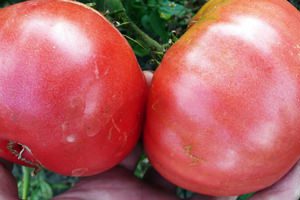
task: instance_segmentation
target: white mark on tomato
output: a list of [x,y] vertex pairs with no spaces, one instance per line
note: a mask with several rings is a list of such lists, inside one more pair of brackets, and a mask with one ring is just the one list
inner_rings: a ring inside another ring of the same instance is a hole
[[[250,16],[236,16],[228,23],[220,23],[212,27],[209,32],[213,32],[215,33],[233,36],[238,38],[252,45],[266,53],[270,53],[273,46],[280,44],[280,40],[278,34],[273,27],[268,24],[260,19],[256,17]],[[265,34],[260,34],[263,32]]]
[[157,107],[159,103],[159,100],[156,100],[152,105],[151,107],[153,111],[157,112]]
[[[215,104],[215,96],[213,92],[208,85],[197,76],[197,74],[189,73],[182,73],[178,78],[176,82],[171,86],[174,96],[173,100],[176,105],[180,108],[181,112],[186,114],[188,118],[199,121],[210,121],[210,124],[216,124],[214,117],[211,107]],[[200,106],[186,106],[188,105],[202,105]]]
[[111,69],[107,67],[106,70],[105,70],[103,75],[106,76],[107,76],[110,70]]
[[74,143],[76,141],[76,137],[75,134],[71,134],[66,137],[66,141],[69,143]]
[[[194,41],[195,45],[191,48],[190,52],[187,56],[186,60],[190,63],[197,63],[202,68],[206,68],[210,69],[213,65],[211,60],[207,59],[200,59],[202,58],[206,58],[207,50],[211,49],[211,51],[216,52],[220,51],[220,49],[215,49],[211,44],[217,43],[215,38],[220,38],[221,36],[228,37],[233,37],[234,40],[239,40],[267,54],[271,54],[274,47],[280,45],[281,41],[279,36],[275,29],[271,26],[265,22],[256,17],[250,16],[236,16],[228,22],[223,22],[217,23],[209,28],[207,32],[201,37],[197,40]],[[232,64],[235,59],[236,58],[232,57]],[[224,57],[227,52],[222,52]],[[238,64],[234,64],[233,66],[238,66]],[[230,49],[227,50],[230,52]]]
[[72,174],[71,172],[72,176],[81,176],[85,175],[88,171],[88,168],[80,168],[72,170]]
[[110,139],[111,141],[113,132],[113,128],[112,126],[109,130],[108,137],[109,141]]
[[[1,70],[0,72],[1,76],[5,76],[4,77],[10,74],[15,72],[16,68],[17,59],[15,54],[14,49],[10,50],[4,48],[0,48],[0,62]],[[5,46],[4,44],[3,46]]]
[[100,78],[99,73],[99,69],[97,64],[95,64],[95,70],[94,71],[96,79],[99,79]]
[[120,133],[121,131],[119,127],[117,125],[114,119],[112,117],[112,124],[115,129]]
[[84,112],[85,116],[92,116],[97,110],[97,106],[100,100],[100,92],[99,87],[98,85],[95,85],[91,86],[86,95],[85,102],[85,107]]
[[235,168],[238,161],[238,154],[235,150],[231,149],[227,149],[222,153],[217,162],[218,167],[219,167],[224,170],[228,170],[233,169]]
[[[56,51],[58,51],[62,54],[66,54],[71,57],[73,61],[77,62],[79,64],[87,62],[92,54],[90,53],[92,49],[92,44],[88,38],[87,34],[81,29],[75,25],[71,21],[61,18],[57,18],[57,20],[50,20],[42,16],[36,17],[34,18],[28,18],[27,17],[28,21],[24,22],[24,39],[26,35],[31,35],[42,34],[43,38],[48,36],[51,40],[51,41],[56,47]],[[34,30],[36,29],[43,30],[38,32]],[[74,65],[68,65],[70,67],[74,67]],[[64,68],[68,67],[68,66],[64,66]],[[83,64],[79,66],[84,66]]]
[[298,44],[294,47],[298,50],[298,54],[297,54],[300,59],[300,44]]
[[68,126],[67,127],[67,122],[65,122],[61,124],[61,127],[62,131],[66,131]]
[[278,136],[280,123],[279,125],[278,122],[274,121],[274,122],[269,121],[271,122],[264,122],[258,125],[253,129],[252,129],[250,134],[249,135],[249,141],[254,144],[259,151],[260,148],[265,149],[272,148],[272,147],[276,141],[275,141]]
[[[112,117],[111,121],[112,123],[112,127],[110,127],[108,134],[108,139],[111,140],[112,140],[113,132],[115,130],[119,133],[121,133],[121,131],[119,127],[117,125],[114,119]],[[118,139],[120,140],[120,136]]]

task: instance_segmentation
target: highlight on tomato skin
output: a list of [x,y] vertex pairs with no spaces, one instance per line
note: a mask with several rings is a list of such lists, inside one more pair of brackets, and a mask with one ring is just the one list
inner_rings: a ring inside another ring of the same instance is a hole
[[167,52],[161,64],[155,73],[149,95],[144,140],[146,152],[154,168],[169,181],[183,188],[199,193],[216,196],[233,196],[253,192],[268,187],[285,175],[300,158],[300,59],[300,16],[299,12],[286,1],[282,0],[211,0],[199,13],[188,30]]
[[96,174],[109,169],[125,158],[136,144],[139,137],[147,89],[146,82],[132,49],[122,35],[99,13],[78,2],[61,0],[46,1],[42,0],[32,0],[7,7],[0,10],[0,148],[0,157],[25,165],[40,167],[44,167],[59,174],[73,176],[86,176]]

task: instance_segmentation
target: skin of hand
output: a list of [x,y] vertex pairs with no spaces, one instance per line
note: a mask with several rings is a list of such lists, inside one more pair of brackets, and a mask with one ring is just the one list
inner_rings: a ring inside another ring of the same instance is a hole
[[18,199],[18,196],[17,185],[16,181],[10,172],[12,169],[12,165],[3,160],[0,159],[0,200],[14,200]]
[[[139,144],[135,149],[119,166],[112,169],[107,172],[91,177],[82,178],[72,189],[54,198],[54,200],[87,200],[91,199],[96,200],[115,200],[119,199],[126,200],[176,200],[175,191],[176,187],[168,182],[159,175],[155,170],[151,169],[146,174],[144,179],[140,180],[133,176],[133,171],[142,151],[142,147]],[[257,193],[250,200],[283,200],[281,199],[297,200],[300,196],[300,163],[299,161],[290,172],[278,182],[272,186]],[[18,199],[17,186],[16,181],[10,172],[12,165],[0,159],[0,200],[14,200]],[[236,200],[238,197],[214,197],[199,195],[194,195],[190,200]],[[148,71],[144,73],[149,86],[152,78],[152,73]]]

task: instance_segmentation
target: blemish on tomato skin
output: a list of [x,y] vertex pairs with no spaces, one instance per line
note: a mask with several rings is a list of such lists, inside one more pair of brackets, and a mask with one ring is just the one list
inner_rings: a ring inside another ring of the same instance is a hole
[[100,75],[99,69],[97,64],[95,64],[95,68],[94,72],[95,74],[95,78],[98,80],[100,78],[99,73]]
[[68,126],[68,122],[64,122],[61,124],[61,128],[63,132],[67,130]]
[[112,140],[112,134],[113,128],[112,126],[109,130],[108,136],[108,140]]
[[86,135],[89,137],[93,137],[97,136],[100,132],[101,131],[97,131],[92,129],[88,127],[86,129]]
[[157,111],[157,107],[159,103],[159,100],[157,100],[152,104],[151,109],[156,112]]
[[227,150],[223,152],[221,157],[218,158],[220,159],[215,160],[216,164],[219,168],[220,170],[227,171],[234,169],[239,161],[239,159],[238,152],[236,150],[228,148]]
[[297,54],[300,59],[300,44],[297,44],[295,47],[297,51],[298,49],[298,53]]
[[109,74],[110,68],[107,67],[103,74],[103,76],[107,76]]
[[114,128],[118,133],[121,133],[121,130],[116,123],[114,118],[111,119],[112,125],[109,130],[108,135],[108,140],[112,140],[113,132]]
[[30,166],[33,168],[34,168],[33,174],[35,175],[36,174],[40,171],[43,166],[41,165],[40,161],[35,158],[30,148],[27,146],[23,144],[12,141],[8,141],[7,145],[6,147],[8,151],[20,161],[21,161],[25,164]]
[[75,134],[71,134],[66,137],[66,141],[69,143],[74,143],[76,141],[76,137]]
[[112,120],[111,119],[113,127],[120,133],[121,131],[119,127],[117,125],[114,119],[113,117]]
[[124,132],[124,143],[126,146],[128,139],[128,134],[127,136],[126,132]]
[[193,166],[199,164],[199,163],[202,159],[199,158],[199,157],[192,153],[192,147],[193,149],[192,145],[187,145],[183,147],[184,152],[185,156],[186,154],[190,160],[191,158],[191,163],[188,165]]
[[88,168],[79,168],[72,170],[71,175],[76,177],[81,176],[82,176],[88,172]]
[[97,111],[100,108],[98,108],[100,100],[101,100],[100,96],[101,96],[99,87],[96,85],[92,85],[88,90],[85,97],[84,111],[83,112],[85,116],[86,117],[90,117],[94,115]]
[[84,107],[84,100],[80,97],[77,96],[73,98],[70,100],[70,109],[71,109],[75,112],[79,112],[83,109],[81,108]]

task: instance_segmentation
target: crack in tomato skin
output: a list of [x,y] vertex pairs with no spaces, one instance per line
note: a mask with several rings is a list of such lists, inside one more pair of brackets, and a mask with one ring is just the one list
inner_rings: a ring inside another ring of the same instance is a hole
[[192,147],[193,149],[192,145],[187,145],[183,147],[184,151],[184,153],[189,157],[187,158],[191,159],[191,161],[190,165],[193,166],[197,165],[202,161],[204,161],[199,158],[199,157],[192,153]]
[[34,168],[33,174],[37,174],[42,168],[41,164],[36,160],[35,160],[30,148],[25,145],[16,142],[10,141],[8,141],[6,147],[9,152],[14,156],[16,157],[19,162],[20,160],[19,164],[25,165]]

